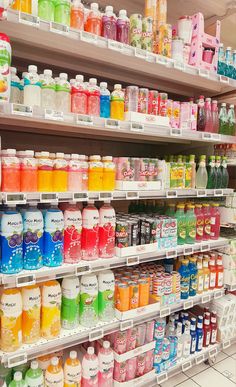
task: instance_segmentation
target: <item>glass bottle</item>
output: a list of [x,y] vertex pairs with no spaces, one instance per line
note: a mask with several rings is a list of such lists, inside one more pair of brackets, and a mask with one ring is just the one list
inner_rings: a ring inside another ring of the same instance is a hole
[[182,245],[186,243],[186,221],[184,209],[184,204],[178,204],[177,207],[176,214],[175,212],[175,217],[177,220],[177,236],[178,240],[177,243],[178,245]]
[[212,132],[214,133],[218,133],[219,131],[219,117],[218,108],[218,104],[217,100],[213,100],[212,103]]
[[235,135],[235,131],[236,123],[235,114],[234,105],[230,105],[230,109],[229,107],[227,118],[228,118],[228,133],[226,134],[233,136]]
[[215,188],[222,188],[222,178],[221,161],[221,156],[216,156],[215,171],[216,169],[216,183]]
[[198,105],[197,124],[197,130],[200,131],[205,131],[206,119],[205,109],[204,102],[204,96],[200,96],[199,98]]
[[222,159],[221,167],[222,179],[222,188],[226,188],[228,187],[229,179],[229,175],[227,167],[227,157],[223,156]]
[[205,130],[207,132],[213,132],[213,126],[212,111],[211,102],[211,98],[206,98],[205,103],[205,119],[206,117]]
[[228,134],[228,119],[226,107],[226,103],[222,103],[219,115],[219,133],[222,134]]
[[201,155],[200,158],[200,160],[198,168],[196,175],[196,188],[199,189],[205,189],[207,185],[208,178],[206,166],[206,157],[205,155]]
[[212,189],[216,188],[216,177],[215,160],[215,156],[210,156],[209,158],[209,162],[207,168],[208,178],[207,185],[207,189]]

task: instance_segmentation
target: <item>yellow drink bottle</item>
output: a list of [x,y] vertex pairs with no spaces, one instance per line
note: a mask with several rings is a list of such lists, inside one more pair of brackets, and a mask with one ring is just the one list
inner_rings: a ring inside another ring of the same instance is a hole
[[103,164],[101,160],[101,156],[99,155],[92,155],[94,156],[90,156],[89,162],[88,181],[88,190],[91,191],[102,191],[103,189]]
[[203,261],[203,265],[204,281],[204,291],[208,291],[209,289],[210,272],[208,265],[208,259],[204,258]]
[[23,343],[34,343],[39,340],[41,335],[40,331],[41,315],[41,297],[40,288],[36,285],[26,287],[22,288],[22,300],[23,304],[22,323],[23,339]]
[[41,192],[51,192],[53,191],[52,184],[53,162],[49,155],[49,152],[43,151],[41,152],[35,152],[35,156],[38,160],[38,191]]
[[65,192],[67,191],[68,181],[68,169],[67,171],[68,164],[64,157],[64,153],[60,153],[58,152],[54,161],[53,162],[53,174],[52,183],[53,191],[58,192]]
[[102,158],[103,164],[103,190],[106,191],[113,191],[115,188],[115,177],[116,173],[115,164],[113,161],[113,160],[112,156],[106,156]]
[[44,338],[51,339],[59,336],[61,328],[61,288],[59,282],[55,280],[49,281],[43,284],[42,289],[42,307],[41,314],[42,312],[41,323],[41,333]]
[[114,119],[120,120],[124,120],[124,93],[122,90],[122,85],[120,84],[115,84],[114,86],[114,90],[111,94],[111,118]]
[[203,268],[202,259],[197,259],[197,267],[198,271],[197,280],[197,294],[199,294],[203,293],[204,287],[204,273]]
[[22,341],[22,299],[20,291],[17,289],[7,289],[3,290],[1,298],[1,350],[7,352],[13,352],[20,348]]

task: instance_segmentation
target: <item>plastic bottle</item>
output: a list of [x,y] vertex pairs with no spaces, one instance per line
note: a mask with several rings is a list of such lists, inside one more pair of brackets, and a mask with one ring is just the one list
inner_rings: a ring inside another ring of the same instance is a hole
[[202,294],[204,289],[204,273],[203,268],[202,259],[198,258],[200,259],[197,259],[197,271],[198,269],[197,278],[197,294]]
[[1,189],[4,192],[20,192],[20,162],[18,157],[16,157],[16,150],[14,149],[6,149],[1,151],[2,174]]
[[197,172],[196,173],[196,188],[199,189],[205,189],[207,186],[208,177],[207,173],[206,164],[206,157],[205,155],[201,155],[200,158],[200,160]]
[[5,274],[14,274],[20,272],[23,268],[23,245],[22,241],[23,237],[23,228],[22,217],[20,213],[16,211],[14,206],[3,212],[1,219],[1,272]]
[[71,2],[68,0],[56,0],[55,2],[54,21],[61,24],[65,25],[70,26],[70,17],[71,9],[70,11],[71,6]]
[[203,327],[203,347],[208,347],[210,343],[211,332],[210,319],[210,314],[208,311],[206,314],[205,312]]
[[98,9],[98,3],[91,3],[90,7],[90,11],[86,20],[84,28],[85,28],[85,31],[92,33],[96,35],[101,36],[102,24],[101,14]]
[[215,166],[216,172],[216,184],[215,188],[222,188],[222,177],[221,162],[221,158],[220,156],[216,156],[216,162]]
[[190,327],[191,344],[190,349],[190,354],[194,354],[196,350],[196,340],[197,336],[196,331],[196,318],[192,317],[190,323],[191,324]]
[[67,185],[68,173],[67,168],[68,166],[63,153],[56,152],[56,157],[53,162],[53,172],[52,185],[53,191],[58,192],[66,192],[67,190]]
[[51,359],[51,363],[48,367],[45,374],[45,387],[53,387],[55,386],[60,387],[64,387],[64,377],[63,370],[60,364],[58,357],[54,357]]
[[38,362],[34,360],[31,363],[30,369],[26,372],[26,375],[25,380],[28,387],[36,387],[34,386],[40,387],[44,387],[44,379],[43,372],[41,368],[39,368]]
[[61,288],[59,282],[55,280],[45,282],[41,288],[42,303],[41,316],[41,336],[47,339],[52,339],[59,336],[61,328]]
[[217,337],[217,313],[214,311],[213,310],[211,314],[210,325],[211,331],[210,344],[212,344],[212,345],[216,343]]
[[9,387],[27,387],[27,386],[26,382],[22,379],[22,373],[20,372],[15,372],[14,377],[14,379],[10,382]]
[[116,40],[116,17],[114,13],[113,12],[113,7],[111,6],[106,6],[105,10],[105,14],[102,17],[102,36],[108,39],[115,40]]
[[191,188],[195,188],[196,184],[196,170],[195,155],[190,155],[189,158],[189,163],[191,167],[192,171],[191,169]]
[[87,88],[84,82],[84,76],[82,75],[76,75],[75,83],[73,85],[72,83],[71,92],[71,111],[74,113],[80,114],[84,114],[84,115],[88,113],[88,93]]
[[104,156],[103,158],[102,156],[103,168],[103,190],[106,191],[114,191],[115,189],[115,185],[116,169],[115,162],[114,164],[112,156]]
[[40,289],[36,284],[31,286],[25,287],[22,288],[22,302],[23,306],[22,321],[22,329],[23,343],[31,344],[36,342],[40,339],[41,335],[40,329],[41,307],[41,296]]
[[184,210],[184,204],[178,204],[177,207],[176,214],[175,212],[175,217],[177,220],[177,236],[178,240],[177,243],[178,245],[182,245],[186,243],[186,218]]
[[219,204],[213,202],[211,206],[210,212],[211,214],[211,222],[210,239],[212,240],[216,240],[219,238],[220,234],[220,219]]
[[53,160],[49,157],[49,152],[43,151],[41,152],[35,152],[35,156],[37,160],[38,164],[38,184],[37,184],[39,193],[40,192],[52,192],[53,190],[52,186],[53,168]]
[[37,270],[43,266],[43,239],[44,227],[43,216],[40,210],[38,210],[36,206],[32,206],[27,210],[25,212],[23,218],[23,250],[24,262],[23,260],[24,269],[29,270]]
[[22,156],[20,159],[20,191],[23,192],[37,192],[38,188],[38,164],[36,159],[34,156],[34,151],[32,150],[27,150],[25,151],[24,151]]
[[93,202],[89,201],[88,206],[83,209],[82,216],[82,237],[81,244],[82,252],[82,256],[84,260],[94,260],[98,258],[98,247],[99,239],[98,235],[99,229],[99,213],[95,206]]
[[115,84],[114,86],[114,90],[111,94],[111,118],[114,119],[120,120],[124,120],[124,93],[122,90],[122,85],[120,84]]
[[83,30],[84,28],[84,7],[80,0],[73,0],[72,3],[71,8],[70,23],[70,27],[73,28],[80,30]]
[[81,160],[82,170],[82,191],[88,191],[88,160],[87,162],[88,157],[84,155],[80,155],[79,158],[80,162]]
[[[4,33],[0,33],[0,57],[1,69],[0,90],[0,101],[4,101],[8,102],[10,101],[11,85],[11,78],[10,69],[12,52],[11,49],[10,41],[9,37],[5,34]],[[7,7],[8,3],[5,3],[6,8]]]
[[191,348],[191,343],[190,326],[190,321],[186,321],[185,323],[185,327],[183,335],[184,336],[183,343],[183,357],[185,358],[189,357]]
[[109,118],[110,116],[110,92],[107,88],[107,82],[101,82],[100,85],[100,116],[105,118]]
[[76,205],[76,204],[69,202],[69,205],[64,212],[64,263],[76,263],[80,261],[82,255],[81,252],[81,243],[82,225],[82,221],[81,212]]
[[211,227],[211,218],[210,205],[207,203],[203,203],[202,208],[202,212],[204,216],[204,225],[203,240],[205,241],[210,239]]
[[229,108],[227,117],[228,123],[228,135],[235,136],[236,125],[235,112],[235,108],[233,104]]
[[203,265],[204,281],[204,291],[208,291],[209,290],[210,282],[210,272],[209,268],[208,259],[203,259]]
[[224,267],[222,263],[222,258],[219,254],[216,261],[216,288],[221,289],[219,288],[223,288],[224,282]]
[[215,289],[216,285],[216,271],[215,258],[210,258],[209,265],[210,274],[209,289],[211,290]]
[[37,72],[37,66],[32,65],[28,66],[28,74],[27,72],[24,78],[24,105],[29,106],[41,106],[41,84],[38,73]]
[[14,67],[10,67],[11,86],[10,93],[10,102],[13,103],[20,104],[21,102],[21,95],[20,84],[20,80],[18,76],[17,75],[17,69]]
[[53,0],[38,0],[38,15],[40,19],[53,22],[54,20],[55,4]]
[[79,301],[80,289],[80,285],[78,277],[71,277],[69,278],[64,278],[62,282],[62,295],[61,316],[61,320],[62,328],[67,329],[73,329],[78,327],[79,319]]
[[187,206],[187,211],[185,216],[186,228],[186,239],[185,243],[190,244],[194,244],[196,241],[196,216],[194,212],[194,205],[190,204],[188,205]]
[[97,79],[95,78],[91,78],[89,79],[88,90],[88,107],[87,111],[88,115],[96,116],[100,116],[100,89],[97,85]]
[[98,276],[98,309],[99,319],[102,321],[109,321],[113,320],[115,316],[114,303],[115,281],[114,275],[112,271],[110,270],[105,270],[107,271],[100,272]]
[[52,70],[48,69],[45,69],[41,81],[41,107],[45,109],[50,109],[54,110],[55,109],[56,101],[56,87],[54,79],[52,77]]
[[81,385],[81,364],[78,358],[77,357],[77,352],[75,351],[70,351],[69,357],[66,360],[64,366],[64,387],[80,387]]
[[103,189],[103,164],[101,160],[101,156],[99,155],[92,155],[89,160],[88,187],[89,191],[102,191]]
[[207,168],[208,177],[207,184],[207,189],[212,189],[216,188],[216,175],[215,160],[215,156],[210,156],[209,158],[209,162]]
[[206,122],[205,123],[205,132],[213,132],[213,124],[212,111],[211,102],[211,98],[206,98],[205,103],[205,118]]
[[21,292],[17,289],[3,289],[1,296],[1,350],[5,352],[13,352],[20,348],[22,344],[22,299]]
[[68,81],[68,75],[65,73],[60,73],[58,82],[56,84],[56,110],[62,112],[67,113],[71,112],[71,87],[69,82]]
[[228,119],[226,107],[226,103],[222,103],[221,106],[219,116],[219,133],[222,134],[228,134]]
[[103,346],[99,349],[98,356],[99,371],[98,376],[98,382],[100,386],[105,387],[113,387],[113,377],[114,359],[114,355],[112,350],[110,347],[110,342],[108,341],[103,341]]
[[228,188],[229,179],[229,175],[227,167],[227,157],[223,156],[222,159],[221,167],[222,181],[222,186],[223,190],[224,188]]
[[198,276],[198,271],[196,263],[196,258],[192,257],[190,257],[189,260],[189,266],[188,266],[190,273],[190,277],[189,292],[189,296],[194,296],[197,294]]
[[195,211],[196,221],[196,241],[199,242],[203,240],[204,224],[204,216],[202,212],[202,205],[197,203],[195,205],[194,213]]
[[197,320],[196,337],[196,351],[199,352],[202,350],[203,344],[203,316],[198,316]]
[[53,267],[60,266],[63,261],[63,254],[64,232],[64,220],[62,211],[57,208],[52,208],[47,210],[45,217],[44,232],[44,253],[43,262],[45,266]]
[[200,131],[205,131],[206,121],[206,115],[204,103],[204,96],[200,96],[199,98],[198,105],[197,124],[197,130]]
[[217,100],[213,100],[212,103],[212,108],[211,106],[212,112],[212,129],[213,133],[218,133],[219,131],[219,119],[218,108],[218,104]]
[[130,40],[129,35],[130,37],[130,22],[128,17],[127,16],[127,11],[125,10],[121,10],[120,9],[119,14],[117,21],[117,32],[116,37],[117,35],[117,41],[125,44],[129,44]]
[[80,301],[79,316],[81,325],[87,327],[92,327],[97,324],[98,320],[98,283],[97,278],[95,274],[90,274],[88,275],[83,275],[81,278]]
[[94,353],[94,348],[92,347],[88,347],[87,352],[83,357],[82,364],[82,380],[81,387],[98,387],[98,373],[99,367],[98,362],[98,358]]
[[182,328],[182,324],[181,322],[177,322],[176,332],[177,340],[178,338],[177,349],[177,359],[178,359],[182,358],[183,352],[183,346],[184,340],[183,342]]
[[100,208],[99,213],[99,257],[102,258],[111,258],[114,256],[115,252],[115,234],[116,220],[116,216],[114,208],[110,205],[110,202],[105,202],[103,206]]
[[180,293],[181,299],[188,299],[189,295],[190,276],[189,266],[188,268],[189,261],[187,259],[183,259],[181,263],[181,266],[179,270],[178,270],[180,274],[181,278],[180,279]]

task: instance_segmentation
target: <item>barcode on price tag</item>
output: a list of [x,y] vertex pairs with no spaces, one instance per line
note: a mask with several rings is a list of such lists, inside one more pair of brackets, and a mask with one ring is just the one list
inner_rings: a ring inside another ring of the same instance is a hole
[[30,274],[28,275],[17,275],[16,280],[16,287],[21,287],[35,284],[36,283],[36,279],[35,274]]
[[56,33],[61,34],[65,34],[66,36],[69,32],[69,27],[63,24],[58,23],[54,22],[50,22],[50,31]]
[[100,329],[96,329],[90,332],[89,333],[89,340],[90,342],[95,340],[99,340],[99,339],[103,338],[104,334],[104,332],[102,328],[98,328]]

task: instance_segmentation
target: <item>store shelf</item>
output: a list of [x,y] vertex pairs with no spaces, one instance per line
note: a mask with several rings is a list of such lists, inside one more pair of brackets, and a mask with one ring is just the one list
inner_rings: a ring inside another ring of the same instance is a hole
[[79,327],[72,330],[61,330],[60,336],[51,340],[47,340],[42,338],[35,344],[25,344],[18,350],[13,353],[7,353],[0,350],[0,358],[2,363],[7,366],[10,367],[25,363],[29,360],[42,355],[47,354],[79,344],[86,341],[92,341],[103,338],[106,335],[119,329],[124,330],[133,326],[158,317],[163,317],[180,310],[190,308],[194,305],[208,302],[212,299],[222,297],[224,293],[224,290],[215,290],[207,292],[202,295],[199,295],[192,297],[185,301],[181,300],[177,303],[168,307],[160,307],[160,303],[156,303],[156,308],[150,312],[149,304],[147,307],[139,308],[139,311],[133,310],[134,314],[133,318],[125,321],[121,321],[115,318],[112,322],[106,323],[98,323],[95,327],[91,328]]
[[139,84],[152,88],[157,84],[159,89],[190,96],[205,92],[210,96],[231,91],[236,87],[236,81],[222,76],[197,69],[191,66],[180,64],[170,59],[112,41],[87,33],[69,29],[65,26],[40,20],[36,17],[9,10],[7,14],[7,21],[1,21],[1,31],[9,35],[12,43],[14,59],[21,60],[27,59],[28,63],[40,63],[44,65],[56,66],[67,71],[73,71],[93,74],[98,77],[102,77],[108,80],[117,80],[132,84]]
[[[145,245],[140,246],[136,246],[133,254],[125,257],[115,257],[107,259],[99,259],[92,261],[81,261],[77,264],[64,264],[58,267],[44,267],[38,270],[24,270],[17,274],[12,275],[4,274],[0,274],[0,283],[4,285],[5,288],[20,287],[26,286],[46,281],[52,279],[58,279],[76,275],[78,276],[92,272],[97,272],[102,270],[111,269],[124,266],[131,266],[136,264],[156,261],[167,258],[174,258],[180,255],[187,255],[199,252],[205,252],[214,249],[225,247],[229,244],[227,238],[220,238],[217,240],[207,241],[190,245],[177,246],[176,248],[155,251],[149,252],[145,252]],[[147,249],[151,245],[146,245]]]

